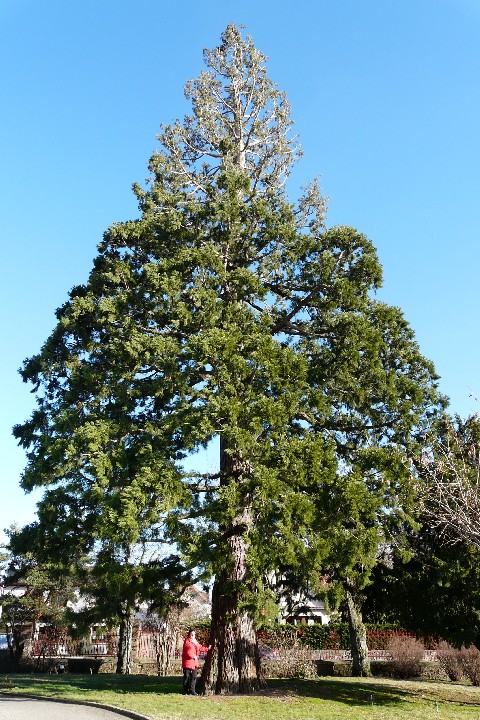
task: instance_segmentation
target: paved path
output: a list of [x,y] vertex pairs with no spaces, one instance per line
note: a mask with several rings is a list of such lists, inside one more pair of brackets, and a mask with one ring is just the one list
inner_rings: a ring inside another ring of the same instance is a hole
[[125,715],[110,710],[78,704],[70,704],[11,696],[2,695],[0,699],[0,720],[120,720],[125,720]]

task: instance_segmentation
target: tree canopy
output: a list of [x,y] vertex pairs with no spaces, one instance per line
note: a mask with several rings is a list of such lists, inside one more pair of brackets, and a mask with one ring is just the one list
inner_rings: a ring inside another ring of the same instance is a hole
[[[292,165],[300,154],[286,97],[267,76],[266,59],[234,25],[228,25],[217,48],[204,51],[206,70],[185,87],[193,114],[160,129],[159,150],[150,158],[147,186],[134,185],[141,217],[111,226],[105,233],[87,283],[73,289],[66,303],[57,312],[57,326],[37,356],[26,361],[21,374],[37,391],[37,408],[30,419],[13,432],[29,453],[23,488],[46,487],[39,514],[44,546],[52,549],[61,538],[64,550],[94,552],[99,543],[123,552],[137,543],[159,541],[176,546],[188,567],[215,577],[211,643],[203,677],[205,691],[249,690],[259,685],[254,617],[262,580],[270,569],[307,567],[317,575],[336,550],[339,566],[374,565],[378,543],[395,516],[406,512],[413,493],[404,457],[442,405],[432,364],[422,356],[402,312],[375,299],[383,273],[373,244],[354,228],[325,226],[325,203],[315,181],[294,201],[285,188]],[[186,471],[185,459],[210,443],[219,438],[219,472]]]

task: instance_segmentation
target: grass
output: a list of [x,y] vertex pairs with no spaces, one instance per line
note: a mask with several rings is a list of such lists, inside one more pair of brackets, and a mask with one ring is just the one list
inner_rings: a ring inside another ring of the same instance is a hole
[[420,720],[480,720],[480,688],[450,683],[417,681],[399,681],[373,678],[369,679],[347,678],[321,678],[314,680],[269,680],[266,689],[252,696],[184,697],[181,693],[181,677],[160,678],[134,675],[128,676],[100,675],[0,675],[0,692],[30,694],[50,698],[74,699],[98,702],[133,711],[158,720],[236,720],[311,720]]

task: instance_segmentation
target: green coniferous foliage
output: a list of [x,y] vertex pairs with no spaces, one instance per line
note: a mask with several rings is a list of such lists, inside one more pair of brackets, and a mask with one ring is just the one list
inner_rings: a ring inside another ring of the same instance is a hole
[[[161,129],[160,148],[151,158],[148,187],[135,186],[142,217],[113,226],[106,232],[87,285],[75,288],[58,314],[58,326],[38,355],[25,363],[22,376],[38,390],[38,409],[15,433],[29,453],[23,487],[48,486],[40,508],[40,523],[46,526],[44,545],[60,536],[90,552],[107,543],[121,549],[149,539],[176,543],[190,565],[215,576],[211,644],[202,679],[205,692],[247,691],[259,686],[259,664],[254,622],[259,583],[268,571],[282,566],[318,572],[340,542],[345,516],[337,524],[334,511],[346,497],[354,514],[367,514],[368,550],[355,552],[365,561],[381,534],[378,514],[387,507],[391,517],[408,493],[407,473],[396,474],[414,429],[422,426],[439,405],[433,368],[419,353],[411,332],[398,310],[374,301],[371,294],[381,284],[381,267],[371,242],[353,228],[324,226],[325,204],[314,182],[296,203],[288,198],[285,186],[293,162],[299,155],[286,98],[267,76],[264,56],[231,24],[223,34],[219,48],[205,52],[206,70],[185,88],[193,115]],[[181,461],[219,437],[219,473],[185,472]]]
[[[350,624],[353,670],[356,675],[369,675],[368,653],[361,611],[364,588],[371,583],[371,574],[386,543],[399,543],[407,527],[415,523],[419,504],[418,483],[412,476],[410,459],[416,455],[424,442],[425,430],[440,416],[444,401],[436,392],[432,366],[420,354],[411,329],[398,309],[372,300],[365,314],[348,320],[349,328],[343,339],[350,350],[343,357],[339,346],[336,353],[335,383],[340,378],[342,383],[332,395],[331,415],[323,424],[335,440],[337,457],[341,460],[340,472],[333,486],[323,486],[317,496],[318,530],[329,535],[330,549],[324,569],[332,583],[336,583]],[[341,361],[349,364],[339,373]]]

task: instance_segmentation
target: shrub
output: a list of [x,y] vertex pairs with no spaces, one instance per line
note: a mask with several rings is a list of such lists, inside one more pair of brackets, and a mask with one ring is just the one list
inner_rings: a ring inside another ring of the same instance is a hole
[[317,662],[311,658],[311,651],[305,648],[299,648],[294,650],[290,650],[286,653],[280,651],[277,658],[269,660],[262,661],[262,670],[264,677],[291,679],[311,679],[317,677]]
[[462,647],[458,653],[460,663],[464,674],[471,682],[475,686],[480,686],[480,651],[473,645],[469,647],[462,646]]
[[303,644],[313,649],[337,649],[349,647],[349,626],[345,623],[331,623],[327,625],[322,625],[317,623],[312,625],[300,625],[295,627],[299,641]]
[[394,673],[401,678],[418,677],[421,673],[421,665],[424,655],[424,646],[422,642],[412,637],[396,637],[391,639],[387,646],[387,650],[390,656]]
[[464,673],[459,650],[455,648],[445,641],[441,641],[438,646],[436,653],[438,661],[451,681],[460,681],[464,679]]
[[286,635],[279,643],[278,635],[276,646],[273,653],[261,661],[262,673],[265,677],[288,678],[296,678],[309,679],[317,676],[317,662],[313,659],[311,649],[301,643],[298,638]]

